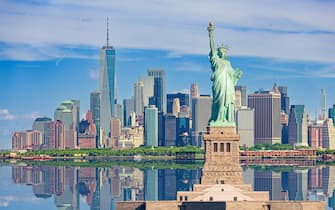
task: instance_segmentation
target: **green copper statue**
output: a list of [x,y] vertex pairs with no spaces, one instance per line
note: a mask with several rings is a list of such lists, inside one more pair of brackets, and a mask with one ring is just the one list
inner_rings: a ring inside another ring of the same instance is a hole
[[234,70],[229,62],[226,58],[227,48],[223,47],[219,47],[217,50],[214,46],[214,41],[213,36],[214,26],[212,22],[210,22],[208,28],[210,44],[210,48],[209,59],[211,64],[212,74],[211,76],[213,97],[211,117],[209,121],[209,126],[235,126],[234,115],[235,91],[235,85],[242,75],[242,71],[239,69]]

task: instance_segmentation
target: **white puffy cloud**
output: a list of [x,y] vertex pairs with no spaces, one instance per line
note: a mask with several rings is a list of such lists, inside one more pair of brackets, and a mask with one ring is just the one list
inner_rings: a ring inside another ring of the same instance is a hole
[[14,115],[10,113],[8,109],[0,109],[0,120],[14,120],[16,119],[16,115],[15,117]]

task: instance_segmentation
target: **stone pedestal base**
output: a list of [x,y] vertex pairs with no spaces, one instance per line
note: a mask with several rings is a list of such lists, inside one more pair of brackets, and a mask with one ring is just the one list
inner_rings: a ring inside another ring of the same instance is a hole
[[201,184],[243,184],[242,171],[239,160],[239,134],[236,133],[236,127],[207,127],[207,133],[203,135],[204,142],[205,146],[205,163],[202,171]]

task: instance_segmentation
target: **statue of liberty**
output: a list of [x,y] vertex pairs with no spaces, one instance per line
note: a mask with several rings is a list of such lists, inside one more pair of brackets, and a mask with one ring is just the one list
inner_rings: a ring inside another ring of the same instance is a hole
[[209,126],[235,126],[234,115],[235,91],[235,85],[242,75],[242,71],[239,69],[234,70],[229,62],[226,58],[227,54],[227,48],[222,46],[217,49],[214,46],[214,41],[213,36],[214,26],[212,22],[210,22],[208,27],[210,46],[209,60],[210,60],[212,72],[211,79],[212,83],[212,91],[213,95],[212,110],[211,117],[209,121]]

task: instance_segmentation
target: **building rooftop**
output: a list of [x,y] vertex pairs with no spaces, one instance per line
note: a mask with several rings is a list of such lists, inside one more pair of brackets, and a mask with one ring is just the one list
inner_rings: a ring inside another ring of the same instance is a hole
[[72,100],[66,100],[62,102],[61,105],[73,105],[74,104]]
[[35,119],[36,122],[47,121],[52,121],[52,119],[47,117],[39,117]]
[[67,107],[63,105],[59,105],[61,106],[58,106],[56,110],[63,110],[67,109]]

